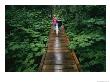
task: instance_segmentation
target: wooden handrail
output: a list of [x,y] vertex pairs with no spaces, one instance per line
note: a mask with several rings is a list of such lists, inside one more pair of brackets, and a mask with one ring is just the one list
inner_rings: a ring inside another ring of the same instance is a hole
[[[46,52],[43,56],[41,60],[41,62],[38,69],[38,72],[41,72],[43,67],[44,62],[46,55],[48,46],[47,48],[46,46]],[[52,31],[52,25],[51,27],[48,40],[47,45],[49,43],[49,39]]]
[[38,72],[41,72],[42,70],[42,69],[44,62],[46,54],[44,54],[41,60],[41,62],[38,69]]
[[76,55],[74,51],[72,51],[71,54],[72,58],[75,60],[75,64],[76,64],[79,71],[80,71],[80,65],[79,60],[78,60]]
[[[79,60],[78,60],[76,55],[74,51],[72,51],[70,52],[73,59],[74,59],[78,69],[80,72],[80,65]],[[70,43],[69,38],[65,32],[64,25],[62,25],[62,31],[64,34],[67,40],[67,44],[69,44]]]

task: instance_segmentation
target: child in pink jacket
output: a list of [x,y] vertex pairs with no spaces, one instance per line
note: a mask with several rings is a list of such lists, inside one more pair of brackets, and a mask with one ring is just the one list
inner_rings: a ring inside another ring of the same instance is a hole
[[56,31],[57,20],[55,16],[53,16],[52,23],[54,31],[55,29]]

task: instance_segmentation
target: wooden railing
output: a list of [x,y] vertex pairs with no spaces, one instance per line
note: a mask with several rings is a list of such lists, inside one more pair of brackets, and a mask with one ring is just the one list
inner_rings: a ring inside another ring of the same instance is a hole
[[[79,72],[80,70],[80,64],[75,52],[74,51],[74,50],[71,51],[70,49],[71,56],[73,59],[73,61],[74,59],[78,69]],[[69,38],[66,33],[65,30],[64,25],[62,25],[62,33],[64,33],[65,37],[67,40],[66,39],[67,43],[68,45],[70,43]]]
[[[42,70],[42,69],[46,55],[48,46],[45,47],[46,52],[42,57],[40,65],[39,64],[38,72],[41,72]],[[52,26],[51,26],[48,39],[47,45],[48,44],[52,30]]]

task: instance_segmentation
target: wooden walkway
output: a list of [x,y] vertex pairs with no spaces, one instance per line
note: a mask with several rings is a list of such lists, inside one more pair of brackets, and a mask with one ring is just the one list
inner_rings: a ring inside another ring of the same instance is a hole
[[79,62],[74,52],[70,52],[70,51],[67,46],[68,44],[68,39],[63,30],[61,33],[60,31],[59,36],[56,36],[55,32],[51,29],[49,36],[49,38],[47,52],[43,57],[39,68],[39,71],[44,72],[78,72],[80,70],[79,63]]

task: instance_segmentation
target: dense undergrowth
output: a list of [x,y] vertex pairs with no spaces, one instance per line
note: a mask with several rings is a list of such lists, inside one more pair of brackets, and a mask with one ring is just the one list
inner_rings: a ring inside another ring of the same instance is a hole
[[47,14],[51,11],[47,8],[49,7],[41,6],[43,7],[37,6],[6,6],[6,39],[6,71],[37,71],[38,66],[41,60],[43,54],[44,55],[46,52],[46,47],[48,39],[48,37],[50,26],[50,16]]

